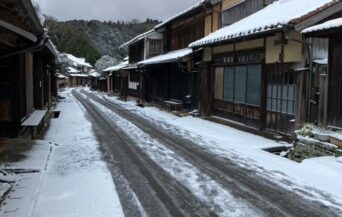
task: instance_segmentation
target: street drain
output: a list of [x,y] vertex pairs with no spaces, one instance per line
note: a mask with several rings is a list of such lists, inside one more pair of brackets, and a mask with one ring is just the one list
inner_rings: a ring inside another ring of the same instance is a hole
[[289,152],[292,147],[288,146],[278,146],[280,147],[275,147],[263,149],[263,150],[276,155],[287,158],[287,156]]
[[60,111],[52,111],[53,115],[54,120],[55,119],[59,118],[60,115]]

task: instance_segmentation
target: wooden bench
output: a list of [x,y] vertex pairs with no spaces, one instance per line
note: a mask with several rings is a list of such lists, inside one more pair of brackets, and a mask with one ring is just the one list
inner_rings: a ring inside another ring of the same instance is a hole
[[34,139],[34,127],[39,127],[39,126],[42,122],[47,112],[46,110],[35,110],[21,125],[24,127],[30,127],[31,131],[31,139]]
[[169,109],[171,112],[173,107],[175,111],[177,111],[182,109],[183,107],[183,102],[178,100],[172,99],[164,101],[165,104]]

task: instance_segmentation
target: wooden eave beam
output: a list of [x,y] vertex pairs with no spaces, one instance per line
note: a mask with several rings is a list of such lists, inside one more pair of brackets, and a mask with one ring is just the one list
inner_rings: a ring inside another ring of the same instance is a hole
[[2,20],[0,20],[0,27],[1,27],[10,31],[27,39],[35,43],[39,40],[38,39],[37,36],[19,27],[13,25]]
[[18,45],[18,36],[15,35],[11,33],[5,32],[0,31],[0,43],[5,45],[9,47],[16,48]]
[[306,28],[313,25],[318,23],[328,17],[338,13],[342,11],[342,2],[337,2],[332,5],[326,6],[328,7],[321,9],[323,10],[319,10],[312,14],[310,14],[311,16],[306,17],[301,20],[297,21],[298,20],[294,20],[295,25],[295,29],[298,31],[301,31]]

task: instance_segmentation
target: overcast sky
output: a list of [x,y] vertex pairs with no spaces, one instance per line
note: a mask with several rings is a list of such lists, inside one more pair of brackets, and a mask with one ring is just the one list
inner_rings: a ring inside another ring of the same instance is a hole
[[39,5],[44,14],[52,16],[62,21],[76,19],[83,19],[88,20],[95,19],[104,21],[109,20],[123,20],[128,21],[136,18],[143,21],[149,18],[163,20],[184,10],[201,0],[35,0]]

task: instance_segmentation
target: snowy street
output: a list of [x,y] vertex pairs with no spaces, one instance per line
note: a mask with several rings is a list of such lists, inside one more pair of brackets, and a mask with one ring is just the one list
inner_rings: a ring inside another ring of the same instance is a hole
[[[1,217],[41,217],[46,216],[71,217],[113,216],[117,217],[202,216],[231,216],[235,217],[264,216],[297,216],[303,217],[342,216],[341,193],[337,183],[341,176],[338,171],[342,166],[341,159],[325,158],[304,161],[302,165],[261,150],[270,147],[284,146],[284,143],[277,142],[194,117],[178,117],[154,107],[138,108],[133,101],[125,102],[98,92],[93,92],[86,88],[69,89],[59,94],[63,97],[55,109],[61,112],[59,118],[52,120],[44,137],[22,151],[20,159],[10,158],[4,163],[6,170],[19,171],[11,177],[15,182],[1,207]],[[319,171],[327,168],[330,164],[336,171],[330,171],[330,177],[320,177]]]
[[[281,170],[281,167],[278,172],[275,168],[284,166],[285,170],[295,166],[293,162],[268,153],[259,153],[267,156],[264,160],[269,159],[275,163],[268,167],[249,159],[248,155],[244,156],[240,153],[244,148],[242,143],[240,152],[233,144],[224,150],[218,145],[221,138],[206,141],[203,137],[201,127],[211,130],[207,126],[203,126],[207,121],[199,120],[196,126],[196,119],[187,121],[194,129],[185,129],[176,125],[171,124],[170,120],[178,118],[173,115],[150,108],[144,109],[136,106],[132,103],[125,103],[110,97],[85,90],[76,89],[72,93],[84,108],[90,120],[94,125],[94,129],[100,144],[108,156],[108,160],[120,199],[126,216],[270,216],[341,216],[341,207],[340,198],[330,194],[329,189],[316,189],[314,183],[300,183],[301,178],[308,178],[312,172],[308,175],[292,181],[289,176],[294,175]],[[279,143],[235,130],[224,126],[227,133],[234,133],[236,145],[243,141],[251,142],[268,147],[281,146]],[[254,153],[249,153],[257,156],[258,152],[255,144]],[[293,172],[301,173],[300,168],[296,168]],[[212,126],[221,127],[213,122]],[[341,166],[341,161],[335,163]]]

